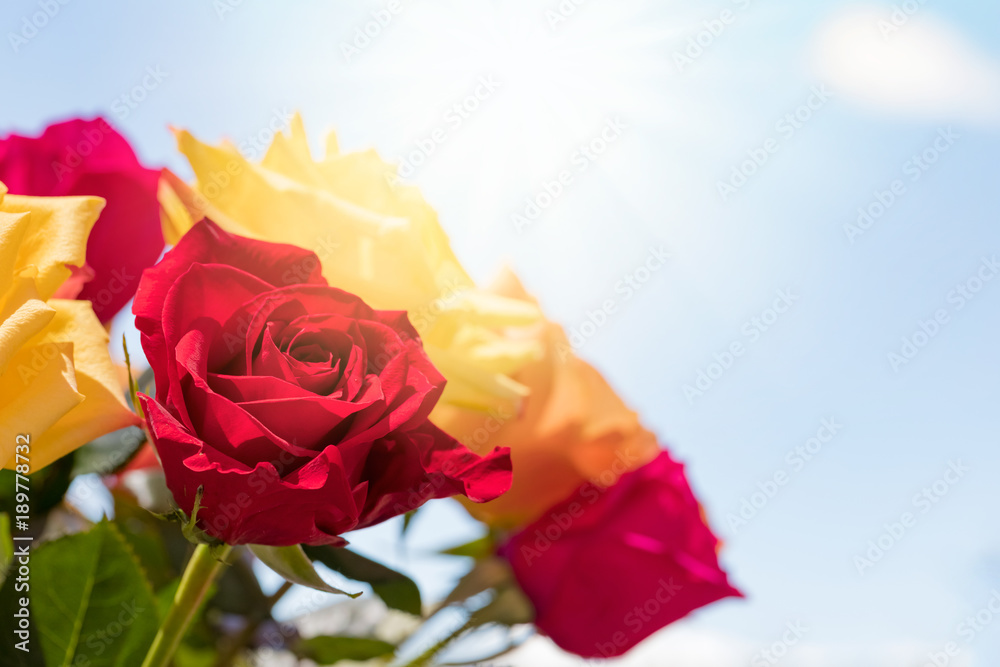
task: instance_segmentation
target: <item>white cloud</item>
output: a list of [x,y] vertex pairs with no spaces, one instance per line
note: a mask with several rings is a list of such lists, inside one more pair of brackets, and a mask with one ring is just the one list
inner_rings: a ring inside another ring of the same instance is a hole
[[934,119],[1000,124],[1000,65],[967,41],[957,30],[920,8],[911,16],[888,9],[861,6],[839,12],[824,23],[815,41],[814,65],[820,79],[840,93],[842,97],[885,112]]
[[[743,641],[708,631],[695,629],[685,624],[678,624],[650,637],[622,658],[607,662],[608,666],[621,667],[661,667],[666,664],[676,667],[743,667],[749,663],[748,659],[756,649]],[[562,652],[547,638],[535,637],[516,651],[503,658],[503,663],[519,667],[575,667],[583,665],[600,664],[600,661],[586,661]]]
[[[882,642],[871,644],[832,644],[810,641],[807,635],[799,644],[787,647],[787,652],[771,654],[771,663],[759,651],[769,648],[768,642],[756,643],[682,623],[670,627],[646,640],[621,659],[609,661],[588,661],[563,653],[548,638],[534,637],[517,650],[493,663],[517,667],[579,667],[606,664],[610,667],[744,667],[750,665],[778,665],[782,667],[924,667],[928,662],[928,652],[941,649],[932,645],[923,646],[910,642]],[[974,656],[968,648],[949,662],[949,667],[969,667]],[[780,633],[773,639],[780,641]]]

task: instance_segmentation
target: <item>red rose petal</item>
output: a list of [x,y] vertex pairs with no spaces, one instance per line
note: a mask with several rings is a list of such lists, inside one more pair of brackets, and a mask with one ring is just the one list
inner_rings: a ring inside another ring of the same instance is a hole
[[43,196],[89,195],[103,197],[106,204],[89,236],[86,253],[88,265],[94,276],[86,282],[76,282],[77,291],[71,298],[90,300],[99,319],[106,324],[133,297],[144,269],[154,264],[164,247],[157,194],[160,174],[158,170],[147,169],[140,164],[128,142],[102,118],[89,120],[77,119],[49,126],[39,137],[10,136],[0,140],[0,178],[12,194]]
[[[663,452],[649,464],[624,475],[609,489],[586,486],[515,535],[500,549],[510,562],[518,582],[535,607],[536,625],[563,649],[584,657],[611,657],[620,655],[657,630],[712,602],[741,593],[730,585],[719,565],[716,550],[718,542],[704,522],[698,504],[684,476],[683,467]],[[635,608],[644,610],[644,622],[636,624]]]
[[375,311],[355,296],[323,284],[317,268],[308,284],[288,285],[283,281],[290,263],[315,261],[315,256],[299,249],[234,237],[205,220],[195,226],[157,266],[145,272],[133,307],[145,350],[156,375],[157,399],[143,398],[153,438],[171,490],[182,508],[189,512],[199,486],[206,490],[198,520],[208,533],[231,544],[344,544],[341,533],[374,524],[413,509],[430,499],[463,493],[476,501],[489,500],[504,492],[510,484],[510,456],[505,449],[480,458],[426,420],[444,388],[444,379],[427,358],[405,313]]

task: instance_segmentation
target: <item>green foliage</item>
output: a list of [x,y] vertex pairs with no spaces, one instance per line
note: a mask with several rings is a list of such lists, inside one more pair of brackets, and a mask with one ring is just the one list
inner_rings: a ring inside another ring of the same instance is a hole
[[391,644],[377,639],[345,636],[319,636],[313,638],[300,641],[296,647],[296,654],[312,660],[320,665],[333,665],[344,660],[361,661],[391,655],[396,648]]
[[249,548],[262,562],[291,583],[298,584],[326,592],[345,595],[354,598],[358,597],[361,593],[347,593],[330,585],[324,581],[316,571],[311,560],[299,545],[280,547],[257,545],[250,545]]
[[[26,628],[20,623],[21,619],[15,616],[22,608],[18,599],[31,596],[31,592],[27,588],[30,584],[30,574],[27,581],[17,582],[18,576],[15,569],[16,561],[0,588],[0,637],[2,637],[2,647],[1,654],[3,667],[46,667],[42,652],[39,648],[38,630],[29,609]],[[25,638],[14,634],[15,630],[26,630],[29,638],[26,652],[14,647],[19,643]]]
[[[42,469],[29,475],[30,485],[30,510],[29,514],[32,518],[43,517],[61,502],[71,481],[71,474],[74,464],[73,454],[61,458]],[[0,472],[0,510],[14,515],[16,489],[15,478],[15,471],[3,468]],[[41,522],[32,522],[33,529],[41,529]]]
[[133,409],[141,419],[145,419],[141,406],[137,398],[137,393],[139,389],[131,370],[130,358],[125,335],[123,333],[122,338],[122,342],[129,385],[128,399]]
[[423,613],[419,589],[415,583],[405,575],[347,549],[328,546],[304,546],[306,555],[348,578],[371,585],[376,595],[382,599],[388,607],[419,616]]
[[88,443],[76,451],[72,471],[72,476],[76,476],[89,473],[110,474],[124,467],[132,458],[146,440],[145,432],[140,428],[133,425],[104,435]]
[[413,519],[415,518],[419,508],[405,513],[403,516],[401,531],[401,537],[405,537],[411,525]]
[[237,547],[231,560],[231,567],[226,567],[216,581],[216,591],[210,600],[210,607],[225,613],[251,617],[267,613],[268,596],[264,594],[252,569],[252,559],[242,551],[242,547]]
[[178,575],[170,561],[161,530],[165,523],[149,512],[134,504],[129,502],[120,494],[115,494],[115,525],[137,558],[141,567],[148,578],[154,590],[158,591],[173,580]]
[[440,605],[443,606],[464,601],[488,590],[510,585],[513,580],[513,576],[508,564],[500,558],[489,558],[477,562],[469,572],[460,579],[456,586]]
[[113,524],[103,521],[87,532],[68,536],[40,546],[31,556],[31,610],[45,659],[49,667],[87,664],[91,667],[132,667],[140,663],[158,628],[159,616],[153,592],[128,544]]
[[7,570],[13,557],[13,542],[10,527],[10,516],[6,513],[0,511],[0,585],[2,585],[6,576]]
[[441,604],[441,608],[453,604],[465,604],[469,599],[486,592],[490,592],[490,599],[488,603],[472,612],[469,624],[476,626],[492,623],[509,626],[534,621],[534,610],[532,605],[518,586],[508,563],[499,557],[488,557],[476,562],[475,566],[461,579],[453,590]]
[[439,552],[446,555],[470,557],[479,560],[490,556],[495,552],[496,548],[495,541],[492,535],[488,534],[486,536],[461,545],[456,546]]

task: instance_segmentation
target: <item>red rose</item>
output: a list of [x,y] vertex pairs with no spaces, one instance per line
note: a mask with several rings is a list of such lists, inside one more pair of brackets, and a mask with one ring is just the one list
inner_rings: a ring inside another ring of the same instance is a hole
[[144,272],[133,307],[144,350],[155,374],[156,398],[140,397],[168,485],[180,507],[191,514],[199,486],[204,488],[198,526],[224,542],[275,545],[343,543],[340,533],[369,526],[418,507],[431,498],[463,494],[476,501],[492,500],[511,484],[509,451],[498,449],[481,458],[426,420],[446,382],[427,359],[417,334],[402,311],[375,311],[354,295],[326,285],[316,255],[301,248],[232,236],[207,220],[196,225],[160,263]]
[[609,657],[621,655],[651,634],[700,607],[726,597],[743,595],[729,584],[716,559],[717,540],[706,525],[697,502],[685,478],[683,467],[664,452],[650,463],[624,475],[611,488],[603,489],[588,485],[510,539],[500,550],[509,561],[520,586],[536,607],[536,626],[562,648],[583,657]]
[[103,197],[107,203],[89,237],[86,254],[87,266],[79,268],[59,296],[89,300],[101,322],[109,322],[135,293],[142,270],[154,264],[164,248],[157,197],[159,171],[147,169],[141,166],[127,141],[101,118],[92,120],[73,120],[49,126],[40,137],[31,138],[12,134],[0,142],[0,181],[4,182],[12,194],[43,196],[92,195]]

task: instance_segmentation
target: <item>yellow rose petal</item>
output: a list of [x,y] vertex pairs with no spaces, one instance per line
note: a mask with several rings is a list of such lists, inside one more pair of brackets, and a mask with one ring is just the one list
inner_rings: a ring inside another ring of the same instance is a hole
[[30,229],[23,236],[13,268],[16,271],[28,266],[36,267],[38,274],[36,280],[38,292],[42,299],[49,299],[72,272],[65,265],[84,266],[86,242],[93,225],[104,206],[104,200],[97,197],[76,197],[54,198],[17,196],[8,194],[3,197],[2,212],[18,214],[30,212]]
[[180,190],[187,187],[171,173],[165,171],[159,182],[157,195],[160,206],[160,218],[165,242],[170,245],[175,245],[183,235],[194,225],[195,221],[184,201]]
[[65,415],[83,402],[85,396],[78,391],[73,362],[73,343],[50,343],[42,345],[22,348],[11,360],[10,371],[0,376],[0,456],[5,468],[13,468],[15,439],[19,435],[27,435],[30,439],[30,471],[34,472],[44,466],[40,459],[52,459],[44,452],[44,445],[37,446],[39,439]]
[[[23,239],[29,228],[31,218],[29,213],[8,213],[0,210],[0,299],[10,287],[17,271],[18,257]],[[0,193],[0,205],[2,205],[3,197],[3,189]],[[1,182],[0,187],[5,187]]]
[[[83,400],[44,431],[32,434],[33,470],[44,466],[99,436],[138,423],[138,419],[128,408],[113,364],[108,353],[108,334],[91,308],[89,302],[57,299],[51,299],[48,304],[55,309],[55,316],[45,330],[27,344],[37,351],[48,346],[70,346],[77,390]],[[37,377],[33,383],[42,381]]]
[[68,197],[54,198],[13,196],[0,184],[0,341],[0,460],[6,468],[15,466],[14,448],[18,434],[30,436],[30,471],[38,470],[96,437],[139,421],[127,407],[116,378],[108,350],[108,335],[88,302],[56,299],[50,297],[71,272],[67,265],[83,266],[88,236],[105,202],[96,197]]
[[[542,351],[540,356],[513,373],[513,379],[531,391],[521,412],[502,411],[485,414],[461,409],[454,404],[441,406],[432,413],[432,421],[480,454],[499,446],[510,446],[514,473],[512,489],[498,499],[484,504],[462,503],[474,517],[496,527],[511,529],[524,526],[589,482],[602,486],[611,485],[624,473],[650,461],[660,451],[655,436],[641,426],[637,414],[628,407],[594,368],[575,356],[563,330],[556,324],[547,322],[526,330]],[[496,295],[530,304],[535,302],[512,273],[506,271],[492,288]],[[507,336],[511,343],[520,338]]]
[[[179,184],[164,195],[163,208],[176,211],[164,219],[164,234],[170,239],[189,228],[189,221],[207,216],[233,234],[295,245],[315,251],[322,264],[323,275],[331,285],[356,294],[374,308],[406,310],[424,342],[429,358],[448,380],[442,401],[480,410],[517,408],[528,390],[510,375],[542,353],[537,341],[509,339],[495,330],[534,325],[541,316],[536,304],[480,291],[459,263],[433,209],[415,187],[397,184],[395,168],[381,160],[374,151],[341,154],[335,134],[327,137],[325,158],[313,160],[300,116],[292,117],[288,134],[277,134],[260,164],[250,162],[229,146],[208,146],[184,131],[176,131],[179,149],[189,159],[197,180],[190,195]],[[187,216],[175,209],[179,198],[187,209]]]
[[51,321],[56,311],[41,299],[36,286],[36,267],[27,267],[13,276],[13,281],[6,293],[0,296],[0,375],[4,374],[11,359],[29,340],[43,330]]

